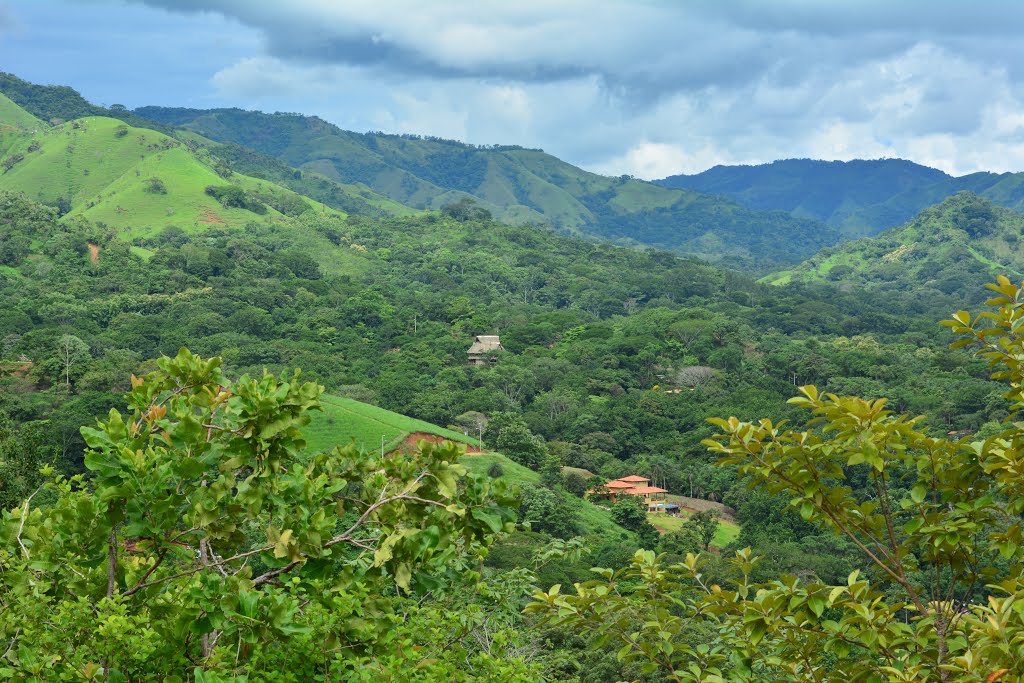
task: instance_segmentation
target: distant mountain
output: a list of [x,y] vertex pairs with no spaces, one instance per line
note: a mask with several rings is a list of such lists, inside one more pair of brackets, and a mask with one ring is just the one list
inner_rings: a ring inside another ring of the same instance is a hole
[[999,206],[975,194],[964,191],[946,199],[937,205],[926,209],[903,226],[891,229],[875,237],[864,238],[826,249],[795,268],[767,277],[765,281],[775,284],[794,282],[834,282],[845,288],[853,287],[881,292],[903,292],[908,297],[921,298],[923,308],[929,291],[965,302],[985,298],[984,284],[993,281],[995,275],[1003,274],[1014,279],[1024,278],[1024,215]]
[[688,189],[732,198],[751,208],[762,210],[782,210],[796,216],[821,220],[848,236],[871,235],[905,222],[921,210],[961,191],[968,190],[1009,208],[1024,208],[1024,174],[977,173],[955,178],[941,171],[900,159],[860,160],[846,162],[791,159],[753,166],[717,166],[698,174],[672,176],[655,182],[663,186]]
[[566,232],[631,245],[645,245],[697,255],[712,261],[761,269],[771,265],[793,263],[838,240],[839,234],[816,220],[791,216],[786,213],[755,211],[733,200],[664,187],[626,177],[607,177],[587,172],[539,150],[510,146],[479,147],[436,138],[347,132],[316,117],[291,114],[269,114],[233,109],[208,110],[144,107],[133,112],[140,117],[191,131],[214,141],[242,146],[275,158],[304,172],[314,172],[341,183],[359,183],[415,209],[436,209],[470,198],[502,221],[514,224],[536,222]]
[[[36,122],[34,128],[42,130],[76,121],[118,120],[139,131],[148,128],[186,145],[188,153],[219,174],[233,171],[243,178],[267,181],[349,214],[392,216],[439,209],[469,199],[504,223],[541,223],[563,232],[628,246],[647,246],[699,256],[710,261],[761,272],[795,263],[840,240],[839,233],[815,219],[793,216],[786,212],[754,210],[737,201],[683,189],[668,188],[627,177],[607,177],[584,171],[539,150],[510,146],[479,147],[435,138],[346,132],[318,118],[289,114],[266,114],[235,109],[205,110],[146,107],[131,112],[120,105],[98,107],[67,86],[40,86],[0,72],[0,91]],[[59,192],[48,182],[30,188],[28,178],[36,176],[19,169],[15,175],[26,179],[22,186],[35,199],[54,203],[97,188],[96,179],[86,180],[81,177],[70,178]],[[114,226],[127,220],[126,211],[93,210],[111,202],[98,196],[85,208],[73,208]],[[160,225],[158,201],[144,214],[147,224]]]

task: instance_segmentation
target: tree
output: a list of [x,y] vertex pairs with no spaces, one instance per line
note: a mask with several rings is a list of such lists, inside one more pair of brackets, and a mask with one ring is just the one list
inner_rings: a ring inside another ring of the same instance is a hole
[[[624,660],[641,660],[674,681],[869,681],[976,681],[1019,680],[1024,674],[1018,643],[1024,640],[1024,550],[1021,515],[1024,510],[1024,427],[1014,419],[1024,402],[1024,289],[999,276],[990,310],[974,317],[962,310],[943,323],[962,338],[953,346],[974,348],[993,370],[993,377],[1007,382],[1010,415],[1002,432],[980,441],[934,436],[923,427],[922,418],[895,414],[886,409],[886,401],[822,394],[808,385],[790,402],[811,414],[805,430],[788,429],[767,419],[752,423],[733,418],[711,420],[721,433],[703,443],[757,486],[786,497],[803,518],[851,541],[871,571],[855,571],[839,586],[787,576],[759,585],[750,578],[757,562],[748,549],[736,552],[731,564],[734,575],[729,581],[707,582],[704,559],[690,553],[682,563],[666,565],[652,552],[637,552],[630,567],[620,571],[598,570],[602,579],[578,585],[575,594],[561,595],[559,586],[537,594],[527,611],[545,613],[553,624],[594,627],[604,641],[618,640]],[[685,624],[700,620],[716,629],[717,643],[694,646],[683,637]],[[647,616],[643,630],[631,629],[631,618],[638,610]]]
[[167,194],[167,190],[166,185],[163,180],[155,176],[147,179],[145,188],[146,192],[154,194]]
[[57,354],[64,371],[65,381],[65,385],[70,389],[70,380],[71,370],[82,360],[89,357],[89,347],[83,340],[73,335],[65,334],[60,337],[57,348]]
[[627,496],[613,505],[611,511],[611,516],[614,522],[625,529],[636,533],[641,547],[646,548],[652,548],[657,544],[658,536],[657,530],[647,520],[647,514],[646,505],[639,497]]
[[529,523],[533,531],[544,533],[563,539],[569,539],[581,534],[581,526],[578,513],[561,494],[545,487],[533,487],[524,489],[519,512],[519,518],[521,522]]
[[73,678],[233,680],[248,671],[288,671],[302,679],[352,680],[351,671],[377,652],[387,661],[402,648],[390,635],[402,594],[434,588],[447,572],[473,571],[496,533],[510,528],[514,517],[501,483],[470,475],[457,462],[457,447],[423,442],[419,451],[402,458],[367,458],[352,446],[306,455],[301,432],[324,389],[298,376],[227,379],[217,359],[202,359],[183,349],[176,357],[157,360],[158,371],[133,379],[127,415],[115,410],[95,428],[81,429],[90,449],[84,460],[93,477],[58,478],[47,487],[55,502],[42,508],[31,499],[0,517],[0,640],[6,653],[5,670],[16,679],[69,680]]
[[580,498],[584,497],[588,488],[587,478],[578,472],[571,471],[564,475],[563,484],[565,489],[572,494]]
[[486,221],[491,220],[492,216],[491,212],[485,208],[478,205],[476,201],[469,197],[464,197],[457,201],[446,205],[441,210],[441,214],[452,219],[460,222],[475,221]]
[[521,420],[517,419],[502,427],[494,444],[497,450],[516,462],[532,469],[537,470],[547,457],[547,450],[542,438],[533,434]]
[[720,374],[713,368],[705,366],[688,366],[679,369],[675,374],[675,382],[680,385],[693,389],[700,388],[715,382]]
[[685,528],[692,530],[694,534],[705,550],[709,550],[711,544],[719,525],[719,519],[716,511],[712,509],[694,512],[684,524]]
[[540,470],[541,476],[541,484],[550,489],[555,489],[563,484],[562,469],[562,464],[560,459],[557,454],[552,453],[548,453],[545,458],[542,466]]

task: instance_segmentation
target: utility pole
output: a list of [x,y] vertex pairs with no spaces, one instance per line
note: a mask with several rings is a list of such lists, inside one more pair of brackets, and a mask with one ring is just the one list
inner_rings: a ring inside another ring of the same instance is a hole
[[382,434],[381,437],[381,456],[382,460],[385,456],[384,451],[384,434]]
[[483,452],[482,437],[483,424],[478,424],[478,447],[481,453]]

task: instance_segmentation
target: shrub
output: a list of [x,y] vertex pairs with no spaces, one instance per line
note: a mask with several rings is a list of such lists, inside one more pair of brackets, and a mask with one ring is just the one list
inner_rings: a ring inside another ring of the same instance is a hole
[[262,215],[267,213],[267,207],[261,203],[240,187],[234,185],[220,186],[209,185],[205,189],[205,193],[215,198],[226,208],[240,208],[248,210],[254,213]]

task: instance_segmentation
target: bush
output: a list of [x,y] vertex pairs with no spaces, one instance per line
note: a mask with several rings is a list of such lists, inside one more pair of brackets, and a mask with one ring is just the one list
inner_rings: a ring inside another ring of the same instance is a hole
[[219,186],[210,185],[205,188],[205,193],[217,199],[220,204],[226,208],[241,208],[257,214],[262,215],[267,213],[267,207],[252,196],[240,187],[233,185]]
[[494,461],[489,467],[487,471],[487,475],[491,478],[501,478],[504,474],[504,470],[500,462]]
[[145,192],[157,194],[167,194],[167,189],[165,183],[159,177],[151,177],[146,182]]
[[586,478],[578,472],[569,472],[564,477],[563,484],[566,490],[578,497],[582,498],[586,493],[588,487]]

